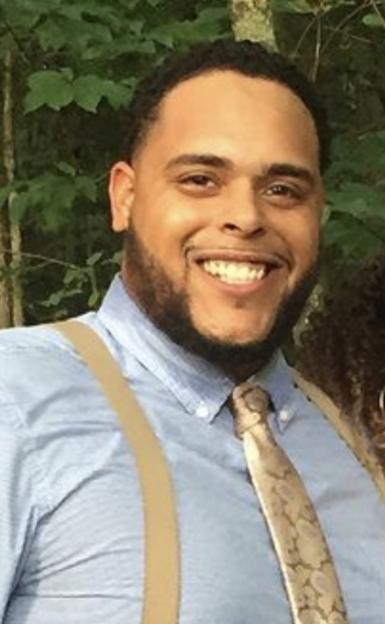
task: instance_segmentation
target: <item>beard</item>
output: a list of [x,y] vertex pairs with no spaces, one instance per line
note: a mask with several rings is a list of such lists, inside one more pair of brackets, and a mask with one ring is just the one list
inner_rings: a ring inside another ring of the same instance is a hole
[[150,320],[175,343],[193,354],[203,358],[236,380],[240,380],[258,371],[266,365],[276,351],[283,345],[300,316],[307,300],[316,282],[318,263],[314,262],[293,291],[281,303],[270,331],[265,338],[240,344],[220,340],[199,332],[194,325],[190,311],[189,296],[183,291],[178,291],[163,269],[141,242],[133,228],[129,228],[125,233],[124,268],[125,286]]

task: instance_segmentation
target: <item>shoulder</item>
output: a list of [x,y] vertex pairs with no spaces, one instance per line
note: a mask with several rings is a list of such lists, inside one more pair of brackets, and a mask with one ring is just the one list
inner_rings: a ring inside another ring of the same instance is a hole
[[[19,372],[32,363],[48,357],[51,361],[56,358],[63,360],[77,358],[76,353],[73,347],[55,327],[51,324],[28,327],[14,328],[0,330],[0,361],[2,364],[0,367],[0,383],[3,376],[7,377],[6,363],[10,364],[14,364]],[[75,320],[80,320],[93,327],[98,331],[94,312],[83,316]]]
[[[71,368],[71,362],[76,362],[76,355],[60,335],[47,325],[37,327],[0,330],[0,461],[3,478],[13,483],[15,503],[20,519],[23,505],[29,514],[36,505],[42,509],[48,509],[52,506],[46,484],[46,467],[43,460],[45,444],[45,428],[52,436],[52,425],[49,420],[56,416],[52,410],[53,398],[59,396],[59,386],[66,368]],[[26,496],[25,491],[31,492]]]
[[[74,349],[64,337],[50,325],[43,325],[34,327],[9,329],[0,331],[0,406],[14,404],[18,411],[25,414],[49,397],[68,389],[84,366]],[[0,412],[0,422],[2,421]]]
[[55,352],[64,350],[68,350],[68,346],[58,333],[54,329],[52,325],[38,325],[40,326],[5,329],[0,330],[0,357],[17,357],[21,358],[26,357],[32,357],[38,353],[48,351]]

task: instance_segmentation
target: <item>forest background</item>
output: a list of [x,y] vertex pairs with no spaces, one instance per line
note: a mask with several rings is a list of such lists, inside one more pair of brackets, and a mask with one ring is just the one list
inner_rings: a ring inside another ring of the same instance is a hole
[[66,317],[98,306],[112,275],[118,270],[121,241],[109,232],[107,188],[109,167],[118,158],[123,157],[127,107],[137,80],[172,50],[183,50],[192,43],[207,39],[230,38],[259,40],[274,47],[298,65],[316,83],[328,111],[335,137],[332,164],[326,176],[327,208],[323,231],[322,269],[320,282],[323,292],[343,282],[341,277],[385,245],[385,0],[172,0],[0,0],[1,125],[0,164],[0,327],[43,322]]

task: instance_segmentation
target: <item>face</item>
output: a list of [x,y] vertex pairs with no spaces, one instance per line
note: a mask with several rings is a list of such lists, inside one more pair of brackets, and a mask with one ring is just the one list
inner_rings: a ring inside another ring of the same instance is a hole
[[129,231],[126,257],[123,266],[123,277],[127,288],[152,317],[148,296],[161,308],[166,299],[183,302],[184,316],[197,335],[214,343],[241,347],[266,341],[292,301],[303,287],[317,257],[319,225],[322,206],[322,186],[319,172],[317,135],[311,116],[301,101],[287,88],[271,81],[247,77],[232,71],[217,71],[190,79],[176,86],[164,99],[159,114],[131,166],[126,163],[117,163],[112,170],[110,192],[114,230]]

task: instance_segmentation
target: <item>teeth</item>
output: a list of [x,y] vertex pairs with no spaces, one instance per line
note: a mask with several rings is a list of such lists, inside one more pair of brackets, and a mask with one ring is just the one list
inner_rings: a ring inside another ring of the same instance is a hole
[[215,260],[207,260],[202,263],[203,269],[208,273],[227,283],[245,284],[250,282],[262,280],[266,274],[266,266],[261,264],[257,265],[251,263],[237,262],[230,262]]

